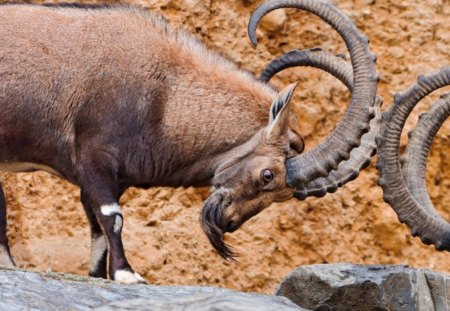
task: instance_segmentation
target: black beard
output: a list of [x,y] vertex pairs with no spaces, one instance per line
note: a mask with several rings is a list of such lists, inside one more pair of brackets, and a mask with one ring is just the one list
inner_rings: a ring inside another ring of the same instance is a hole
[[211,244],[215,249],[221,257],[229,261],[234,261],[236,256],[237,256],[234,252],[231,247],[224,242],[225,234],[224,230],[220,228],[223,221],[223,204],[222,204],[224,197],[222,193],[213,193],[205,202],[202,210],[200,220],[202,228],[209,240]]

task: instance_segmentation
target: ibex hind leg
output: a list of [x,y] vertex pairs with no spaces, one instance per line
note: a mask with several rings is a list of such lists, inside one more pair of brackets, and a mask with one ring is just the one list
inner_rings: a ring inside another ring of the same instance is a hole
[[8,243],[7,232],[7,222],[6,207],[6,203],[3,190],[0,184],[0,266],[12,267],[16,266],[11,256]]

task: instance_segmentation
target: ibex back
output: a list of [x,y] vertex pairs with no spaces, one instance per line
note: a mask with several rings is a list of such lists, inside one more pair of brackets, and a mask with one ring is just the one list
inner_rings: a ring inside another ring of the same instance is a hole
[[[48,7],[33,5],[4,5],[0,6],[0,157],[0,170],[12,172],[43,170],[61,177],[81,187],[81,200],[90,223],[92,237],[90,275],[107,278],[107,255],[109,250],[109,274],[112,279],[127,283],[143,282],[142,278],[132,270],[125,256],[121,238],[123,220],[118,199],[128,187],[174,186],[213,186],[211,195],[205,204],[201,217],[203,229],[221,256],[231,258],[233,254],[224,242],[224,233],[236,230],[242,223],[274,202],[293,198],[297,186],[304,186],[318,177],[325,176],[358,145],[362,134],[368,130],[368,123],[373,114],[376,80],[372,56],[367,49],[367,40],[359,35],[351,22],[328,2],[299,1],[298,6],[319,15],[324,11],[332,13],[328,20],[344,37],[353,60],[354,84],[351,110],[365,109],[345,122],[345,132],[340,125],[325,143],[300,158],[304,143],[294,126],[289,126],[289,104],[295,85],[290,86],[280,93],[216,53],[210,51],[184,31],[172,29],[166,20],[142,9],[126,7],[95,8]],[[6,235],[6,204],[0,190],[0,264],[13,266]]]

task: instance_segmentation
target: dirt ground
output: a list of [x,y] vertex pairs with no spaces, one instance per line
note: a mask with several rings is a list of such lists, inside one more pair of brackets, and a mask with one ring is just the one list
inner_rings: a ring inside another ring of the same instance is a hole
[[[208,189],[183,189],[157,188],[149,190],[129,189],[121,200],[125,216],[124,241],[128,258],[136,270],[154,284],[189,285],[216,285],[238,290],[271,293],[284,275],[299,265],[341,262],[373,264],[404,264],[446,272],[450,272],[450,254],[436,251],[411,237],[408,229],[399,223],[394,212],[382,199],[382,191],[376,184],[377,172],[372,164],[360,177],[337,192],[320,199],[295,200],[273,205],[250,221],[226,240],[240,252],[239,262],[226,262],[215,253],[202,232],[198,220],[203,199],[208,195]],[[20,267],[42,271],[53,271],[87,274],[89,260],[89,230],[80,202],[79,191],[76,187],[46,173],[0,174],[7,195],[9,231],[13,256]],[[131,4],[138,4],[162,13],[175,25],[182,26],[200,38],[209,46],[225,53],[246,69],[258,74],[268,61],[294,48],[307,48],[320,46],[337,54],[346,52],[343,42],[335,32],[316,17],[290,9],[273,13],[265,20],[259,32],[260,43],[257,49],[251,48],[246,32],[246,24],[251,12],[260,1],[172,0],[127,0]],[[385,98],[384,110],[391,105],[393,95],[409,86],[419,74],[430,72],[448,64],[450,59],[450,0],[335,0],[336,4],[349,15],[371,40],[371,48],[378,56],[378,71],[382,74],[378,93]],[[279,87],[300,80],[300,87],[295,95],[296,111],[308,148],[312,148],[330,132],[341,117],[349,98],[347,91],[340,83],[325,74],[313,69],[289,69],[273,82]],[[435,139],[429,160],[427,182],[433,201],[445,217],[450,217],[445,207],[450,205],[450,123],[446,122]],[[418,115],[431,101],[425,100],[408,120],[408,128],[415,124]],[[403,144],[407,139],[405,130]]]

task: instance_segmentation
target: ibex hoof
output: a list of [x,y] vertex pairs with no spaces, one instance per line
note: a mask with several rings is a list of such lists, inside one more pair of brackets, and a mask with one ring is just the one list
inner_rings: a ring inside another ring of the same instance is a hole
[[126,284],[147,284],[147,283],[138,273],[125,270],[117,270],[114,274],[114,280],[121,283]]
[[10,255],[9,252],[5,246],[1,245],[0,246],[0,267],[13,268],[15,267],[15,264]]

